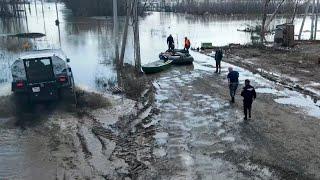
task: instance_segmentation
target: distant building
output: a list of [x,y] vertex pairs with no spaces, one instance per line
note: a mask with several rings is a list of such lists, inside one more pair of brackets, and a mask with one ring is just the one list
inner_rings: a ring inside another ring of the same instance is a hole
[[175,5],[180,1],[178,0],[141,0],[142,5],[146,5],[147,7],[151,7],[156,9],[159,8],[167,6],[170,6],[171,7]]

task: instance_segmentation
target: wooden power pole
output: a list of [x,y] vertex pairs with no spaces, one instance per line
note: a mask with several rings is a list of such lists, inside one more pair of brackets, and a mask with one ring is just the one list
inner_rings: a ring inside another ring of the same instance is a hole
[[317,31],[318,21],[319,7],[319,0],[317,0],[316,9],[316,16],[315,25],[314,40],[316,40],[317,36]]
[[134,1],[133,8],[133,20],[134,24],[133,25],[134,37],[134,41],[135,59],[135,66],[138,71],[141,71],[141,64],[140,47],[139,30],[139,25],[138,8],[138,1],[140,0],[132,0]]
[[126,16],[124,29],[123,31],[122,42],[121,47],[120,58],[118,66],[122,67],[124,62],[124,58],[126,45],[127,41],[128,29],[130,18],[130,17],[132,13],[132,4],[131,0],[127,0],[126,4],[127,12]]
[[114,22],[114,35],[115,51],[115,59],[116,63],[119,63],[119,43],[118,38],[119,34],[118,17],[117,0],[113,0],[113,14],[114,18],[113,16]]
[[311,23],[311,27],[310,40],[313,40],[314,38],[314,28],[315,14],[314,15],[315,11],[315,2],[316,4],[315,0],[313,0],[312,7]]

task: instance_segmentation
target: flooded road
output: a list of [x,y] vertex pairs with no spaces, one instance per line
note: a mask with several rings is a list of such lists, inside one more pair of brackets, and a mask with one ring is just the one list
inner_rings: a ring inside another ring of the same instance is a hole
[[[199,90],[193,86],[195,81],[205,73],[200,70],[196,70],[191,73],[187,71],[182,71],[178,69],[172,71],[165,76],[157,81],[157,105],[161,112],[159,116],[155,117],[165,132],[158,132],[154,137],[157,144],[154,153],[160,160],[159,179],[250,179],[258,178],[261,179],[275,179],[273,174],[269,169],[244,160],[246,151],[250,148],[248,144],[244,142],[240,135],[239,129],[242,123],[242,113],[232,107],[227,99],[223,99],[213,92],[214,89]],[[230,154],[229,160],[224,159]],[[255,168],[255,172],[251,171]]]
[[[94,177],[100,179],[108,177],[134,178],[133,173],[137,172],[138,177],[166,179],[277,179],[294,177],[286,170],[319,176],[315,165],[317,160],[305,156],[310,151],[314,157],[320,156],[314,151],[318,146],[318,136],[315,132],[320,115],[319,102],[314,103],[312,99],[297,92],[289,90],[244,69],[235,67],[240,72],[242,85],[245,78],[251,79],[259,94],[254,114],[256,118],[248,124],[242,121],[241,101],[238,96],[236,105],[230,105],[226,84],[227,67],[232,65],[224,63],[221,76],[213,74],[213,59],[197,53],[191,53],[195,58],[194,66],[176,67],[157,76],[153,84],[156,88],[156,104],[151,108],[159,109],[159,114],[151,117],[151,123],[143,125],[142,131],[152,126],[156,133],[143,138],[133,133],[129,127],[122,132],[114,126],[119,119],[118,113],[129,109],[134,106],[126,108],[123,103],[121,108],[114,108],[112,112],[117,115],[111,116],[109,112],[93,114],[93,119],[79,118],[73,114],[62,113],[57,116],[43,118],[43,123],[22,128],[16,124],[12,114],[4,111],[0,113],[0,162],[7,162],[0,165],[0,177],[10,179],[64,179],[64,175],[72,177]],[[21,32],[41,32],[47,34],[45,38],[26,40],[1,37],[0,62],[0,96],[7,97],[10,93],[10,66],[21,51],[22,44],[29,41],[34,49],[55,48],[62,48],[70,58],[77,86],[101,92],[117,84],[119,78],[114,67],[113,56],[112,17],[73,17],[63,4],[58,5],[61,25],[59,30],[54,24],[55,16],[54,3],[44,3],[43,19],[41,3],[36,6],[32,5],[28,14],[28,20],[8,21],[1,20],[0,34],[3,36]],[[255,25],[258,19],[233,17],[212,17],[202,18],[189,15],[168,13],[153,13],[141,19],[140,28],[142,64],[158,60],[158,54],[166,48],[165,38],[171,33],[181,48],[183,36],[188,36],[196,48],[202,42],[212,42],[216,45],[226,45],[230,43],[246,44],[251,42],[250,35],[236,31],[246,24]],[[126,57],[126,63],[133,63],[132,33],[130,31]],[[46,132],[56,132],[55,128],[66,134],[52,144]],[[98,120],[100,131],[93,133]],[[277,145],[289,141],[288,148]],[[61,164],[57,164],[55,157],[63,159]],[[131,157],[133,153],[138,153],[137,160]],[[265,147],[274,142],[279,143],[275,146]],[[277,24],[286,20],[278,18]],[[256,130],[256,134],[250,134],[252,129]],[[303,120],[312,124],[302,124]],[[69,150],[63,146],[72,146]],[[152,170],[149,175],[147,168]],[[309,133],[300,135],[303,131]],[[301,130],[296,127],[307,128]],[[311,148],[306,150],[303,146]],[[56,123],[53,128],[51,123]],[[284,131],[287,136],[282,136]],[[77,157],[83,158],[76,161]],[[131,158],[136,162],[130,162]]]
[[[282,179],[291,179],[289,175],[277,168],[265,166],[261,161],[255,161],[252,154],[255,154],[257,150],[253,145],[255,140],[246,139],[248,127],[261,121],[265,123],[270,119],[277,118],[269,112],[268,108],[261,107],[260,101],[267,101],[268,106],[272,109],[277,106],[281,107],[282,112],[277,115],[280,121],[294,121],[285,111],[295,107],[300,109],[288,112],[294,114],[296,120],[301,121],[302,116],[307,119],[317,122],[320,118],[320,108],[310,97],[302,95],[295,91],[291,91],[246,70],[223,62],[222,75],[214,74],[213,59],[197,53],[192,53],[196,60],[194,66],[184,67],[176,67],[169,71],[164,73],[155,81],[154,85],[157,89],[156,94],[156,107],[160,109],[160,114],[154,117],[153,123],[159,125],[158,131],[155,136],[155,146],[153,153],[157,159],[154,166],[158,167],[156,176],[160,179]],[[253,122],[244,122],[241,107],[241,99],[238,95],[236,99],[237,103],[234,105],[229,102],[227,83],[227,68],[231,66],[240,72],[240,85],[238,92],[241,90],[245,79],[250,79],[253,85],[257,88],[258,96],[258,100],[254,104],[254,113]],[[283,108],[282,104],[288,104],[291,106]],[[256,140],[260,143],[266,143],[261,139]],[[267,156],[264,152],[260,152],[263,156]],[[261,136],[257,134],[252,136]],[[283,142],[288,139],[282,139]]]

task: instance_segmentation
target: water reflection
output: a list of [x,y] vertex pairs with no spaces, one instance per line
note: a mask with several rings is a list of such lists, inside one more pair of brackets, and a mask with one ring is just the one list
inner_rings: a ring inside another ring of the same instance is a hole
[[[75,78],[77,85],[94,90],[102,90],[117,85],[118,77],[113,61],[114,57],[113,36],[113,26],[112,17],[74,17],[71,12],[61,3],[58,4],[58,9],[60,20],[60,33],[58,28],[55,24],[56,17],[55,6],[55,2],[45,2],[42,7],[41,1],[34,1],[34,4],[29,6],[27,11],[28,25],[24,18],[12,19],[0,19],[0,34],[4,35],[27,32],[37,32],[46,34],[45,37],[38,39],[31,39],[27,42],[32,45],[32,49],[58,48],[62,48],[70,58]],[[180,49],[183,45],[183,37],[188,36],[191,40],[193,47],[197,47],[203,42],[212,42],[214,46],[226,45],[230,43],[238,43],[243,44],[251,42],[251,35],[236,30],[248,25],[257,25],[260,21],[256,17],[222,16],[196,16],[184,14],[164,13],[152,13],[140,19],[140,32],[142,64],[148,63],[158,59],[158,54],[166,49],[166,38],[168,34],[172,34],[177,42],[176,46]],[[10,39],[0,38],[1,42],[0,49],[1,54],[0,58],[1,77],[5,77],[4,80],[0,80],[0,86],[5,86],[10,80],[10,65],[18,55],[25,40],[21,39]],[[133,50],[133,34],[132,29],[129,29],[127,47],[125,58],[125,62],[129,64],[133,64],[134,51]],[[123,29],[124,18],[120,18],[120,36]],[[286,18],[277,18],[275,24],[285,22]],[[302,21],[298,17],[297,24]],[[306,21],[306,27],[308,27],[309,21]],[[310,36],[306,33],[305,37]]]

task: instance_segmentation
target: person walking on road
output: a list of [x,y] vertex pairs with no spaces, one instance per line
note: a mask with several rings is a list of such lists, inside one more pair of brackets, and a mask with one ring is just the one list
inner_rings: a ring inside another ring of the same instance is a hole
[[216,68],[216,69],[215,73],[219,73],[217,72],[221,73],[221,62],[223,57],[223,53],[221,49],[217,49],[215,53]]
[[171,34],[170,34],[167,39],[168,50],[174,50],[174,40]]
[[248,113],[249,115],[249,119],[251,119],[251,114],[252,104],[253,102],[256,98],[256,92],[254,87],[250,85],[250,81],[248,80],[249,79],[245,80],[245,86],[242,91],[241,94],[241,95],[244,99],[243,98],[244,115],[244,120],[247,120],[248,118]]
[[228,70],[229,70],[229,74],[227,76],[229,84],[230,94],[231,98],[231,102],[234,103],[235,101],[235,97],[236,93],[239,83],[239,74],[236,70],[235,72],[232,67],[229,67]]
[[189,52],[189,51],[191,44],[190,40],[186,37],[185,36],[184,50],[188,52]]

